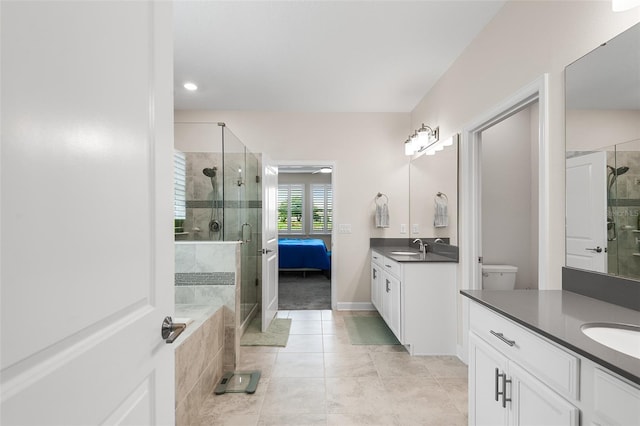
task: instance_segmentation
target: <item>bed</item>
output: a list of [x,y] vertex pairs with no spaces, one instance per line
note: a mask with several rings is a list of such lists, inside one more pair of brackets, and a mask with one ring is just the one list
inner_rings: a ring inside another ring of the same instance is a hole
[[279,270],[298,270],[302,271],[311,270],[315,270],[330,271],[331,265],[330,251],[328,251],[323,240],[319,239],[280,239],[278,243],[279,257]]

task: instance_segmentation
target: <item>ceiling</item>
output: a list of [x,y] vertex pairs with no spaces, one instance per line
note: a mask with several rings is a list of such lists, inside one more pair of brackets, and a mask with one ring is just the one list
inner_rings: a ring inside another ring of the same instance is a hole
[[[301,1],[177,1],[174,5],[174,96],[176,109],[287,111],[318,112],[410,112],[496,13],[505,2],[476,0],[466,1]],[[193,81],[200,89],[190,93],[182,87],[185,81]]]

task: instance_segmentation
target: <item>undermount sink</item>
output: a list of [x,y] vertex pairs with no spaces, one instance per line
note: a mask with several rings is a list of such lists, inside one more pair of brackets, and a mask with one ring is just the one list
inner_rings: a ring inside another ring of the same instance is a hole
[[581,326],[581,331],[587,336],[593,340],[610,348],[636,358],[640,359],[640,326],[612,323],[588,323]]
[[420,254],[421,253],[410,251],[391,251],[391,254],[398,255],[415,256],[419,256]]

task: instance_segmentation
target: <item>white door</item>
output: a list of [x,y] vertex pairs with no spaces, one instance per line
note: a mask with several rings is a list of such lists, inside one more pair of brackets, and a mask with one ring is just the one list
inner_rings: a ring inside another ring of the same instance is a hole
[[173,312],[172,175],[173,128],[171,3],[167,2],[4,2],[0,3],[2,52],[1,263],[1,423],[6,425],[163,424],[174,424],[174,348],[163,341],[160,331],[163,317]]
[[596,152],[589,154],[566,159],[566,245],[567,251],[566,266],[600,272],[607,272],[607,207],[606,152]]
[[277,210],[278,166],[271,164],[266,155],[263,155],[263,176],[262,181],[263,201],[262,205],[263,229],[262,242],[263,240],[262,271],[262,332],[266,331],[278,310],[278,243]]

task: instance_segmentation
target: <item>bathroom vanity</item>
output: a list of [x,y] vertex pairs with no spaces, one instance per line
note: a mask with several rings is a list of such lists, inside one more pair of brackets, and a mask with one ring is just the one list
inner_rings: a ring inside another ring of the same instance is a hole
[[[411,355],[454,355],[456,351],[456,267],[457,257],[448,257],[442,254],[428,253],[424,256],[411,251],[406,247],[373,247],[371,253],[371,298],[373,304],[401,344],[405,345]],[[413,254],[396,254],[405,252]]]
[[526,424],[567,425],[640,425],[640,359],[611,349],[590,339],[581,330],[585,324],[610,322],[640,325],[640,314],[636,311],[563,290],[537,291],[524,290],[502,291],[464,290],[462,294],[471,299],[469,313],[469,424],[515,425]]

